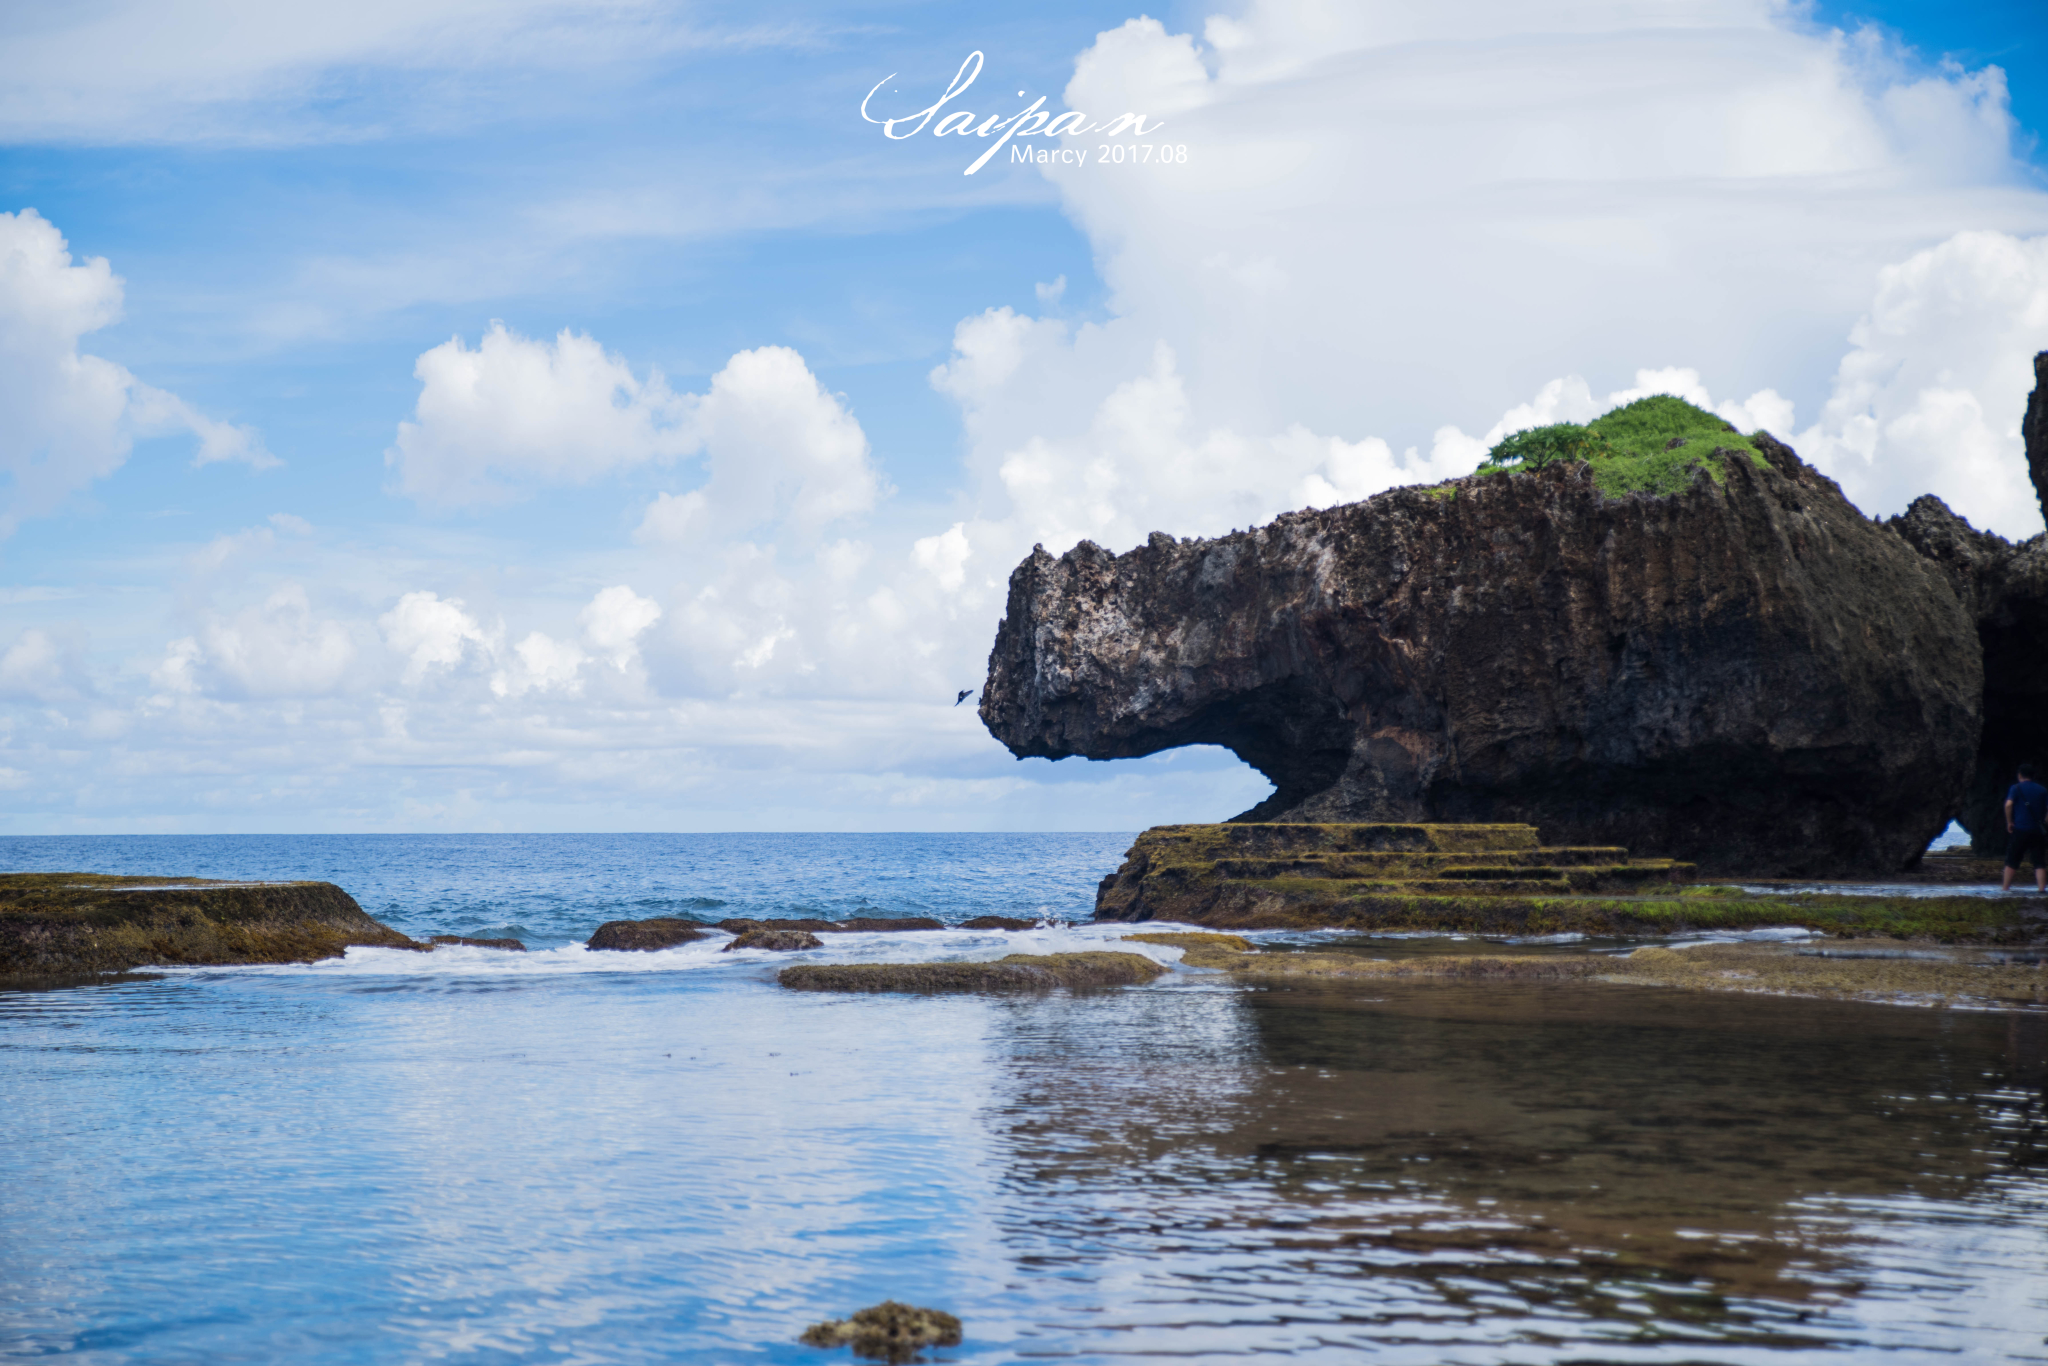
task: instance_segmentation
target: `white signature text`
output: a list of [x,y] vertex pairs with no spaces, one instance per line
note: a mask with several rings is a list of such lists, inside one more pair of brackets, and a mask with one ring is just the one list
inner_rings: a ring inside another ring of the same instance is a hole
[[[895,73],[875,85],[861,104],[861,115],[868,122],[881,124],[885,136],[897,141],[913,137],[937,120],[931,130],[934,136],[1000,136],[962,174],[974,174],[1014,137],[1041,137],[1049,139],[1068,134],[1098,133],[1115,138],[1127,132],[1142,138],[1163,129],[1164,123],[1147,124],[1144,114],[1127,112],[1105,123],[1091,123],[1082,111],[1067,111],[1054,115],[1044,111],[1045,96],[1008,118],[995,114],[979,119],[975,112],[959,109],[940,115],[945,106],[964,93],[980,75],[984,59],[982,51],[971,52],[942,95],[926,108],[895,118],[877,118],[869,112],[870,102]],[[1035,161],[1070,160],[1066,153],[1078,149],[1038,152],[1027,159]],[[1076,164],[1087,164],[1086,151],[1071,158]],[[1012,160],[1020,160],[1019,149],[1012,148]]]

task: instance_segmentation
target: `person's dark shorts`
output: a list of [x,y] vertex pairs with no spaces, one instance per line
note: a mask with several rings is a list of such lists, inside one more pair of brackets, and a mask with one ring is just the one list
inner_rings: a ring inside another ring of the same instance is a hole
[[2023,859],[2030,859],[2036,869],[2044,867],[2044,858],[2048,858],[2048,831],[2037,829],[2030,831],[2015,831],[2009,834],[2005,862],[2007,868],[2018,868]]

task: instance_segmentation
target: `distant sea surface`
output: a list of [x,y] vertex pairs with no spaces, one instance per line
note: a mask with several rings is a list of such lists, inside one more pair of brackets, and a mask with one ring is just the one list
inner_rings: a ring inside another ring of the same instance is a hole
[[[1260,989],[1185,970],[1144,988],[1055,996],[869,997],[783,992],[773,975],[785,962],[953,958],[1117,946],[1174,962],[1176,950],[1120,942],[1129,927],[1079,924],[1131,837],[1093,834],[0,838],[0,869],[330,879],[407,933],[521,937],[531,952],[362,950],[312,965],[176,970],[84,987],[0,991],[0,1357],[108,1363],[820,1363],[847,1360],[796,1344],[804,1326],[890,1297],[949,1309],[967,1324],[953,1362],[1968,1362],[2048,1361],[2048,1017],[1559,984]],[[723,953],[724,936],[656,954],[589,953],[580,941],[609,918],[987,914],[1048,922],[1036,931],[836,935],[808,954]]]

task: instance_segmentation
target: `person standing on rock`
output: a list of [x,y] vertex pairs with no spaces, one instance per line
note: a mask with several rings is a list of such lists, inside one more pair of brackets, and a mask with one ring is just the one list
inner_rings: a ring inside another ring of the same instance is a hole
[[2035,781],[2032,764],[2020,764],[2017,770],[2017,783],[2009,789],[2005,807],[2008,841],[2001,889],[2010,891],[2021,858],[2030,858],[2033,866],[2037,892],[2048,892],[2048,867],[2044,867],[2044,857],[2048,857],[2048,789]]

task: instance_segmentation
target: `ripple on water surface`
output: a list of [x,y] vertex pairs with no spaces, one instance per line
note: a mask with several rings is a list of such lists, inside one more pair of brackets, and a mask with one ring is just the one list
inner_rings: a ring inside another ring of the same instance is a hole
[[[718,954],[722,939],[658,954],[353,953],[341,964],[187,972],[78,990],[0,993],[0,1083],[9,1121],[0,1170],[0,1351],[102,1362],[820,1362],[835,1359],[794,1344],[804,1324],[892,1296],[949,1308],[967,1322],[957,1361],[1206,1359],[1394,1362],[2040,1360],[2048,1327],[2042,1017],[1516,983],[1257,989],[1189,972],[1141,989],[1041,997],[851,997],[780,992],[771,955]],[[1013,947],[1101,946],[1114,927],[1031,933],[846,936],[824,955],[994,955]],[[1011,902],[1083,895],[1046,877]],[[583,921],[607,918],[620,890],[599,885]]]

